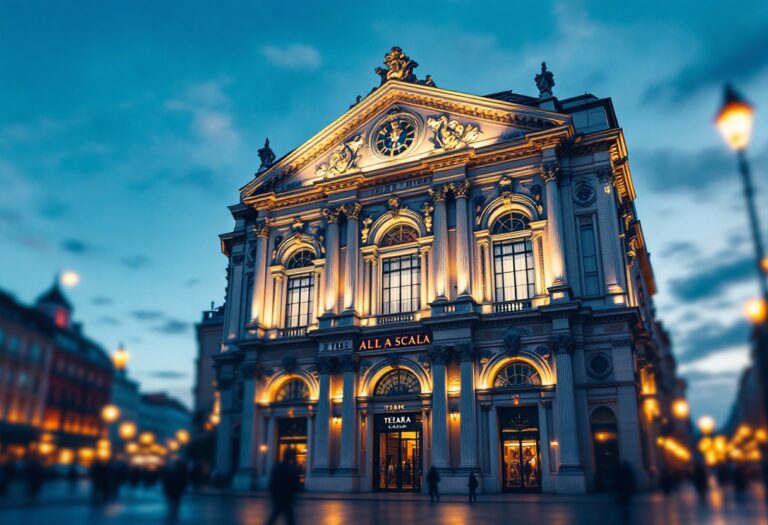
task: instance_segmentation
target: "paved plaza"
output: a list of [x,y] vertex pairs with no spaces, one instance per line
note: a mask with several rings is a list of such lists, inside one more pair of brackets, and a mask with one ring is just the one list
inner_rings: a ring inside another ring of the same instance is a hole
[[[424,496],[402,495],[357,495],[303,494],[297,503],[297,524],[322,525],[365,524],[400,525],[435,523],[453,525],[469,524],[478,525],[507,523],[512,524],[603,524],[626,523],[621,512],[609,496],[506,495],[481,496],[479,503],[470,505],[458,496],[445,496],[441,503],[432,506]],[[123,525],[169,523],[165,502],[159,490],[124,490],[116,502],[97,507],[90,504],[84,487],[70,493],[66,487],[48,486],[35,504],[28,503],[18,496],[0,502],[0,524],[5,525],[51,525],[106,524]],[[691,490],[684,490],[669,499],[657,494],[638,496],[630,509],[630,523],[676,525],[700,523],[705,524],[768,524],[768,513],[761,499],[761,491],[757,488],[740,500],[728,492],[713,491],[706,505],[698,503]],[[185,495],[177,524],[236,524],[259,525],[265,523],[270,501],[263,495],[202,493]]]

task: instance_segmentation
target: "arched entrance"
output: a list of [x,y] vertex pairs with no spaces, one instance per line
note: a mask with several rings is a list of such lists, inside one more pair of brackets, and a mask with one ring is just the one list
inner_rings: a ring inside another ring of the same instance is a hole
[[373,491],[420,492],[422,473],[422,418],[419,412],[408,411],[406,401],[421,393],[420,381],[412,372],[402,369],[396,369],[383,376],[374,389],[374,398],[383,405],[384,413],[374,414]]
[[619,454],[617,434],[617,423],[615,414],[609,407],[601,406],[594,409],[591,415],[590,420],[593,442],[595,465],[595,491],[607,491],[612,489],[614,477],[619,465]]

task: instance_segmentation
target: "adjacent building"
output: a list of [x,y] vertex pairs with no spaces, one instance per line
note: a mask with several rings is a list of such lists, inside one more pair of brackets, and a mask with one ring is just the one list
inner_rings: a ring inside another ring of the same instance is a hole
[[191,424],[191,415],[188,409],[178,400],[163,392],[142,393],[139,409],[138,426],[141,432],[151,432],[155,437],[155,441],[162,444],[175,439],[178,431],[183,430],[189,431]]
[[214,356],[221,352],[223,332],[224,306],[215,307],[212,303],[211,308],[203,312],[201,322],[196,325],[197,350],[197,357],[195,363],[195,383],[193,391],[193,437],[197,437],[210,430],[214,423],[217,411],[216,404],[217,395],[214,362]]
[[663,463],[658,437],[672,438],[665,423],[677,378],[667,339],[653,315],[654,276],[634,202],[636,198],[625,141],[610,99],[587,94],[560,100],[553,95],[554,77],[544,64],[535,78],[538,97],[507,91],[480,96],[437,87],[431,77],[417,79],[414,61],[394,47],[378,69],[382,84],[316,135],[278,160],[267,142],[259,152],[261,167],[231,208],[235,229],[221,236],[221,247],[229,262],[221,350],[214,356],[221,420],[217,430],[216,469],[240,487],[266,487],[271,466],[290,450],[298,456],[307,490],[360,491],[422,491],[431,465],[440,471],[442,491],[464,492],[469,472],[478,474],[482,491],[577,492],[605,488],[620,460],[630,464],[642,486],[651,486]]

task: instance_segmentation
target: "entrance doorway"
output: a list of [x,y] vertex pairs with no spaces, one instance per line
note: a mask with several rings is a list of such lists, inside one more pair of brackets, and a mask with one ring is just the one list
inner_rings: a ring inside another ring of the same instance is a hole
[[422,474],[421,457],[422,446],[421,419],[419,414],[410,413],[381,414],[375,417],[375,423],[374,490],[381,491],[416,492],[421,491],[421,478]]
[[293,452],[297,463],[300,469],[300,480],[303,485],[306,470],[307,452],[307,418],[282,418],[278,420],[278,460],[283,462],[289,450]]
[[619,465],[619,453],[617,433],[617,421],[614,413],[609,407],[600,406],[593,411],[590,419],[593,441],[595,464],[595,490],[601,492],[613,490],[613,481]]
[[541,490],[541,477],[540,450],[537,407],[520,407],[499,410],[499,420],[501,455],[501,462],[502,490],[509,492],[537,492]]

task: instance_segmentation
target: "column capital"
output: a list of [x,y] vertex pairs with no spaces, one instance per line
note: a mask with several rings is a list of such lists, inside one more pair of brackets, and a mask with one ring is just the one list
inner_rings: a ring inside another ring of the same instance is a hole
[[318,373],[322,375],[329,375],[333,373],[335,369],[335,363],[333,358],[328,356],[319,356],[316,361],[316,365]]
[[461,182],[457,183],[452,183],[451,188],[454,195],[456,199],[463,198],[467,198],[469,194],[470,188],[469,181],[465,179]]
[[456,346],[456,350],[458,353],[460,362],[472,362],[477,355],[477,351],[476,346],[472,343],[464,343]]
[[560,167],[558,161],[550,161],[542,164],[539,169],[539,174],[546,184],[557,179],[557,177],[560,171]]
[[339,356],[339,367],[340,371],[345,372],[356,372],[358,367],[359,361],[358,356],[351,354]]
[[323,208],[322,212],[326,220],[330,224],[334,224],[339,222],[341,216],[342,210],[338,208],[332,209],[334,208]]
[[449,185],[442,185],[428,190],[428,193],[432,199],[436,203],[445,203],[450,189]]
[[616,177],[614,170],[611,166],[605,166],[596,169],[595,173],[597,176],[599,181],[613,185],[615,181]]
[[354,202],[341,205],[338,210],[344,214],[348,220],[358,221],[362,210],[362,204],[358,202]]
[[378,259],[378,255],[374,253],[372,254],[368,254],[363,257],[364,262],[367,263],[371,263],[369,264],[374,265],[377,263]]
[[269,231],[271,226],[274,219],[270,218],[264,218],[252,226],[252,232],[256,237],[267,238],[269,237]]
[[550,341],[550,346],[555,354],[564,354],[571,355],[573,351],[574,347],[574,340],[572,336],[563,334],[553,337]]
[[429,359],[433,365],[444,365],[448,360],[449,352],[448,348],[444,346],[437,345],[427,350],[427,355]]

